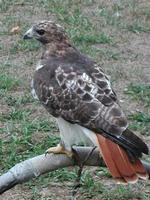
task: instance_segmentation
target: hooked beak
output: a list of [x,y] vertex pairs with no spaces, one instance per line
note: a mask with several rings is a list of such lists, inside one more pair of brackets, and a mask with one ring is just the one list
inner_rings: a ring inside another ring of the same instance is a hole
[[24,34],[23,39],[32,39],[33,37],[33,27],[31,28]]

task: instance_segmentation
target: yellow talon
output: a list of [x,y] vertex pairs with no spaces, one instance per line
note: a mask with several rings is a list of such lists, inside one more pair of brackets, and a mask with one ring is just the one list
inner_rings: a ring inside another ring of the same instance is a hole
[[73,152],[65,149],[62,145],[58,144],[56,147],[52,147],[46,150],[45,155],[52,153],[55,154],[65,154],[69,157],[72,158],[73,156]]

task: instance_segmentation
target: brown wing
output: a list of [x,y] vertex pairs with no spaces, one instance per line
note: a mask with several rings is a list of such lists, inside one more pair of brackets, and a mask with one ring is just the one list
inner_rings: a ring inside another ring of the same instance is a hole
[[37,95],[39,99],[47,110],[51,114],[56,117],[61,117],[70,122],[79,124],[98,133],[102,134],[123,147],[129,152],[133,154],[136,158],[137,157],[141,156],[142,152],[148,154],[148,149],[144,142],[130,131],[127,129],[127,120],[118,103],[116,96],[111,88],[110,82],[104,73],[100,70],[98,76],[97,66],[94,65],[94,63],[87,62],[86,65],[83,61],[79,63],[77,62],[73,63],[69,62],[55,61],[56,60],[50,62],[36,72],[33,86]]
[[96,64],[95,64],[91,67],[89,67],[87,71],[88,71],[89,77],[90,75],[94,83],[96,83],[99,89],[98,92],[97,97],[103,104],[107,106],[107,105],[109,106],[113,104],[115,102],[119,103],[117,97],[116,93],[113,90],[111,86],[110,81],[108,77],[104,72],[101,67]]
[[53,73],[48,71],[49,67],[48,66],[38,71],[35,76],[35,82],[34,86],[37,94],[40,100],[48,111],[53,115],[57,117],[61,116],[68,121],[73,123],[77,123],[81,125],[97,132],[105,131],[112,134],[119,135],[125,130],[127,126],[127,122],[125,117],[119,105],[118,105],[116,96],[112,90],[110,83],[108,79],[105,74],[94,65],[90,67],[86,68],[85,66],[67,66],[66,64],[62,64],[53,69]]

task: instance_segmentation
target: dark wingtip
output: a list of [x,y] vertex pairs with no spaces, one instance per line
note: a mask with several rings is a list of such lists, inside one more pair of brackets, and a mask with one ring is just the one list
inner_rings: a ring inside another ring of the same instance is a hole
[[140,138],[131,131],[132,130],[126,129],[123,133],[123,136],[124,134],[125,138],[129,138],[133,145],[138,146],[135,148],[139,148],[137,149],[141,150],[142,153],[149,155],[149,149],[146,143]]
[[104,136],[109,138],[113,141],[120,145],[129,152],[135,156],[133,157],[138,157],[136,158],[142,157],[142,153],[147,154],[145,155],[150,155],[149,149],[148,147],[142,139],[141,139],[131,131],[128,129],[126,129],[118,138],[116,135],[108,133],[104,131],[103,134]]
[[147,149],[146,147],[146,151],[145,154],[150,155],[150,152],[148,146],[146,144]]

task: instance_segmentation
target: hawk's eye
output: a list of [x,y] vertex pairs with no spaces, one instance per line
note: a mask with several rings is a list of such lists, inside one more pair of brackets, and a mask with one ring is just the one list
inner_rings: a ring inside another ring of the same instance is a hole
[[40,29],[36,31],[39,35],[44,35],[45,31],[46,30]]

